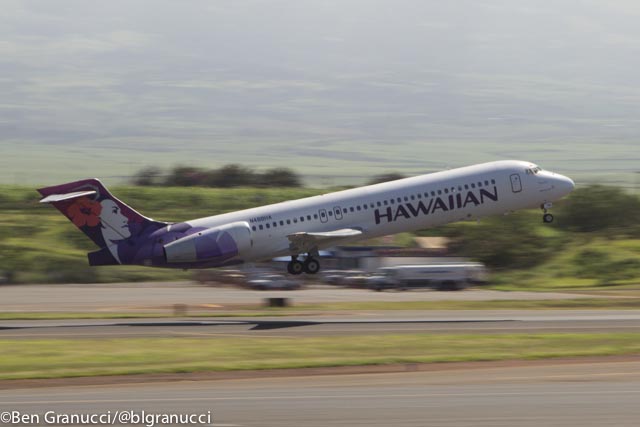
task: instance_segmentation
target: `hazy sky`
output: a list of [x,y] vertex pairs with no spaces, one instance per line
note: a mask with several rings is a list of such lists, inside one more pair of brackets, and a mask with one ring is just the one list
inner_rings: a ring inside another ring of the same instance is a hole
[[640,1],[580,1],[458,0],[450,2],[415,0],[162,1],[50,1],[0,0],[0,153],[4,159],[0,182],[45,182],[95,175],[117,178],[150,164],[169,165],[183,163],[213,167],[235,161],[256,167],[289,166],[310,174],[370,175],[385,170],[400,170],[410,173],[489,160],[522,156],[560,170],[583,174],[592,169],[630,171],[640,169],[640,146]]

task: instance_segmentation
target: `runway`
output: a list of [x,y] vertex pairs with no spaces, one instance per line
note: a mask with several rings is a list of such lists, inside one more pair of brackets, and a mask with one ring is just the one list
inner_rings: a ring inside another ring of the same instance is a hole
[[546,365],[504,367],[384,374],[339,375],[311,377],[267,378],[256,379],[66,387],[6,390],[0,391],[0,409],[40,415],[52,410],[58,413],[98,413],[133,410],[156,414],[173,413],[204,413],[211,411],[213,426],[300,427],[350,426],[397,427],[439,426],[535,427],[543,426],[636,426],[640,417],[640,361],[594,363],[558,364],[549,361]]
[[[40,382],[35,388],[24,388],[28,382],[0,391],[0,411],[17,411],[22,414],[66,413],[145,412],[152,414],[211,414],[213,427],[371,426],[375,427],[460,426],[512,427],[517,426],[635,426],[640,418],[640,360],[631,357],[624,361],[617,359],[564,363],[552,360],[535,362],[511,361],[502,366],[491,364],[444,364],[428,371],[418,370],[410,372],[310,376],[306,371],[296,375],[281,371],[276,378],[211,379],[206,377],[179,376],[170,381],[164,378],[147,383],[127,376],[126,384],[115,379],[110,385],[80,385],[71,381]],[[251,317],[212,317],[87,320],[22,320],[0,321],[0,339],[91,339],[133,337],[293,337],[420,333],[431,334],[486,334],[564,332],[640,332],[640,310],[473,310],[371,311],[359,310],[355,312],[297,314],[293,316]],[[7,311],[137,311],[170,307],[173,303],[196,304],[248,304],[269,296],[287,296],[301,302],[456,299],[576,298],[574,294],[507,293],[479,290],[458,293],[418,292],[383,294],[351,289],[310,289],[293,292],[266,293],[233,289],[222,290],[195,286],[153,284],[148,286],[113,285],[65,287],[45,286],[0,288],[3,308]]]
[[5,312],[54,312],[58,311],[83,312],[99,311],[104,312],[118,312],[171,311],[175,303],[187,305],[192,309],[201,309],[210,310],[215,307],[231,305],[260,305],[266,297],[278,297],[291,298],[296,304],[344,302],[369,302],[439,301],[528,300],[557,300],[594,297],[590,295],[554,292],[505,292],[476,288],[458,292],[441,292],[430,290],[424,290],[405,292],[374,292],[369,290],[334,287],[325,285],[312,285],[300,290],[292,291],[260,291],[241,289],[233,287],[216,287],[199,285],[191,282],[176,282],[170,283],[71,284],[67,285],[22,285],[0,286],[0,309]]
[[202,318],[180,319],[173,318],[106,320],[26,320],[0,321],[0,339],[40,338],[45,339],[66,339],[136,337],[279,336],[315,336],[419,333],[530,333],[553,332],[640,332],[640,310],[457,310],[453,311],[421,311],[417,312],[399,311],[369,312],[350,315],[338,315],[237,318]]

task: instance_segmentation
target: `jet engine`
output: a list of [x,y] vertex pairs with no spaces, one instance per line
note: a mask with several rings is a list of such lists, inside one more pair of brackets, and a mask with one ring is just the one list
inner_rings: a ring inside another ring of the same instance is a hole
[[207,261],[218,261],[222,262],[239,255],[248,252],[252,246],[251,228],[247,222],[235,222],[219,227],[201,230],[172,242],[164,245],[164,252],[167,263],[189,263]]

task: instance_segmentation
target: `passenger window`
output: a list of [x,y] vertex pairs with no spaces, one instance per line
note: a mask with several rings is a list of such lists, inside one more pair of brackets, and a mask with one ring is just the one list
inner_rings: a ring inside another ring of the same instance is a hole
[[365,210],[369,209],[368,208],[368,207],[365,203],[363,206],[364,211]]
[[268,230],[270,228],[270,224],[268,223],[265,224],[265,225]]
[[468,190],[469,188],[468,184],[465,184],[464,186],[465,190]]
[[495,185],[495,179],[492,179],[491,181],[492,182],[490,183]]
[[406,195],[404,198],[405,203],[406,202],[408,201],[408,197]]
[[318,214],[314,214],[313,217],[313,218],[317,220],[318,218]]
[[262,230],[263,230],[263,225],[259,225],[259,229]]
[[380,201],[378,201],[377,204],[378,207],[382,207],[380,206],[382,205]]
[[329,216],[333,216],[333,211],[331,210],[329,210],[328,213]]
[[482,186],[482,182],[478,182],[478,187],[481,188]]
[[300,218],[301,223],[302,222],[304,222],[304,218],[302,215]]
[[361,211],[361,206],[359,205],[356,207],[357,211]]
[[[436,194],[435,191],[431,191],[431,196],[434,197],[435,197]],[[440,194],[439,192],[438,194]]]
[[487,180],[484,181],[485,186],[488,186],[489,185],[489,181]]
[[442,195],[442,191],[440,190],[438,190],[437,193],[438,195]]
[[398,197],[397,200],[398,203],[401,203],[402,201],[401,197]]
[[390,204],[394,204],[395,202],[395,200],[394,199],[390,199],[389,203],[390,201]]
[[256,225],[252,226],[252,230],[255,231],[256,231],[256,226],[254,226]]
[[321,212],[321,217],[324,218],[326,217],[326,215],[324,211]]
[[350,212],[354,212],[354,207],[351,207],[349,208]]
[[475,188],[475,183],[472,183],[471,186],[471,188]]
[[273,224],[273,227],[277,227],[277,222],[273,222],[272,226]]
[[307,215],[307,220],[311,221],[311,215]]
[[295,219],[294,217],[293,222],[296,223],[298,222],[296,217]]
[[415,196],[413,195],[411,195],[410,198],[411,200],[415,200]]
[[282,220],[280,220],[280,226],[284,226],[284,221]]
[[287,224],[291,225],[289,224],[291,224],[291,220],[289,219],[286,220]]
[[383,202],[384,206],[387,206],[388,204],[387,200],[384,200]]

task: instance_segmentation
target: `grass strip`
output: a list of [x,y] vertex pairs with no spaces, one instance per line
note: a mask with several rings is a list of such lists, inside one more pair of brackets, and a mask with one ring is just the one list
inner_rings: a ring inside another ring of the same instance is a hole
[[429,334],[373,335],[317,337],[227,337],[185,338],[124,338],[96,340],[52,340],[30,339],[0,340],[0,379],[37,378],[51,378],[129,374],[210,371],[367,365],[379,364],[534,359],[563,357],[640,354],[640,333],[547,333],[541,334],[513,334],[433,335]]

